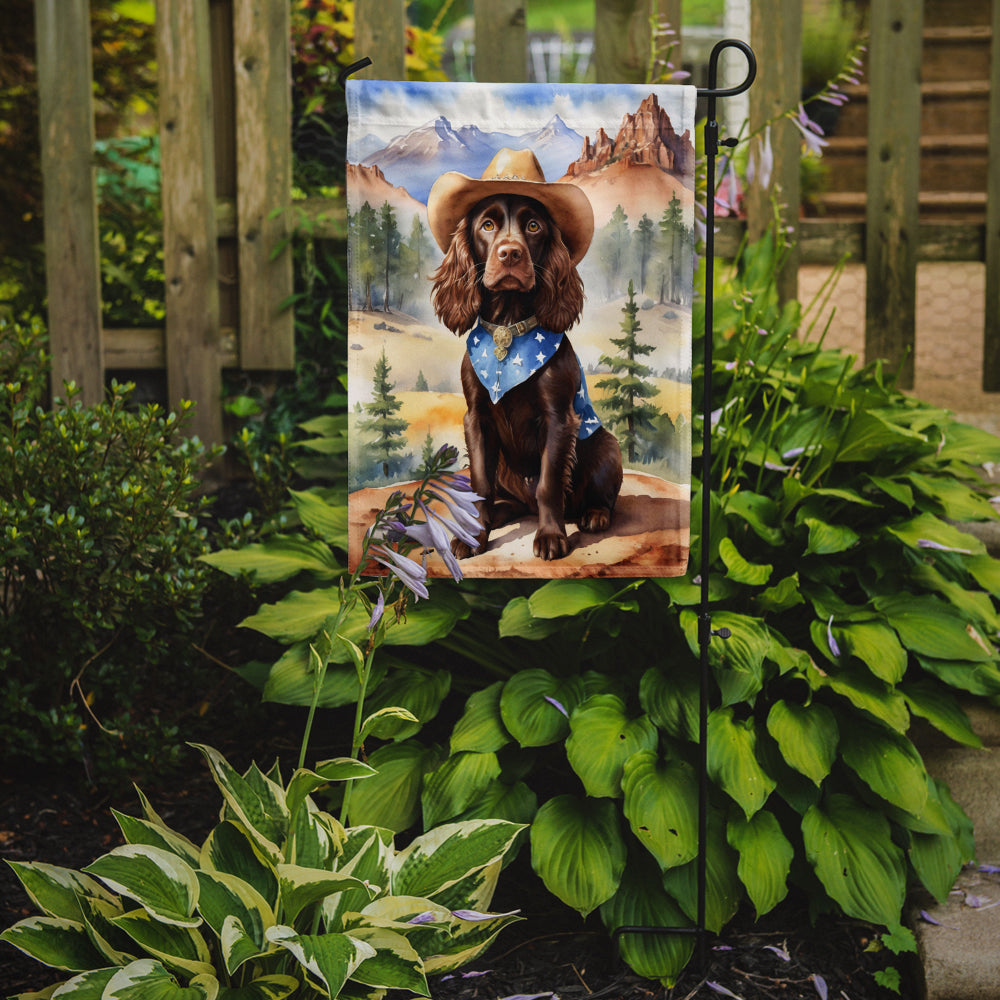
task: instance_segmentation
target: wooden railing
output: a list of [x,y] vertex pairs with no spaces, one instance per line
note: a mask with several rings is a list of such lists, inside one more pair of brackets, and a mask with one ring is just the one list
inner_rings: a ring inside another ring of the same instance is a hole
[[[102,330],[101,322],[87,0],[36,0],[51,348],[54,387],[75,379],[88,402],[100,398],[109,368],[166,368],[169,401],[188,398],[198,402],[196,432],[207,441],[222,441],[221,369],[281,370],[293,365],[292,316],[282,305],[291,292],[290,219],[290,147],[289,0],[157,0],[167,315],[165,330]],[[773,218],[772,201],[784,203],[784,222],[796,235],[795,249],[780,280],[783,295],[794,296],[800,262],[835,262],[847,253],[867,267],[866,356],[897,364],[909,353],[902,380],[912,383],[917,261],[986,261],[983,388],[1000,392],[1000,169],[1000,0],[993,1],[989,157],[986,223],[921,222],[918,213],[921,3],[916,0],[870,0],[867,213],[864,222],[798,219],[800,136],[790,121],[778,120],[772,131],[776,165],[767,188],[748,191],[746,221],[724,220],[716,245],[719,254],[732,253],[745,228],[758,235]],[[799,102],[802,0],[753,0],[751,34],[760,72],[750,92],[750,131]],[[682,0],[595,0],[594,64],[597,82],[644,82],[649,72],[651,14],[681,26]],[[526,0],[475,0],[475,74],[482,82],[527,80]],[[395,80],[404,77],[405,0],[356,0],[356,52],[373,58],[369,76]],[[305,205],[315,235],[343,237],[343,200]],[[741,122],[725,122],[726,107],[719,107],[723,126],[736,135]]]

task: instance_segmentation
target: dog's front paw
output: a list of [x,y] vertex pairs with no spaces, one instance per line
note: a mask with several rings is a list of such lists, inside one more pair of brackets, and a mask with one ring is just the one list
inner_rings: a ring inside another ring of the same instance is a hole
[[547,561],[564,558],[569,553],[569,542],[565,532],[557,529],[547,530],[539,529],[534,536],[533,551],[535,556]]
[[479,554],[485,550],[485,539],[481,540],[475,547],[469,545],[460,539],[452,539],[451,548],[452,554],[458,559],[464,559]]
[[605,531],[610,527],[611,521],[611,511],[607,508],[592,508],[587,510],[579,520],[578,524],[581,530],[588,532],[601,532]]

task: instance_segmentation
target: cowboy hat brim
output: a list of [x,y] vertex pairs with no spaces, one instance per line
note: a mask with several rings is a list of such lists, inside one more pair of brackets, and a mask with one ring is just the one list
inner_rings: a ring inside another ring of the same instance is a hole
[[533,199],[542,204],[558,227],[574,264],[580,264],[591,242],[594,231],[594,216],[590,200],[580,188],[569,182],[550,182],[502,178],[494,179],[475,178],[453,171],[443,174],[435,181],[428,196],[427,209],[430,229],[439,247],[446,252],[456,229],[476,203],[493,195],[516,195]]

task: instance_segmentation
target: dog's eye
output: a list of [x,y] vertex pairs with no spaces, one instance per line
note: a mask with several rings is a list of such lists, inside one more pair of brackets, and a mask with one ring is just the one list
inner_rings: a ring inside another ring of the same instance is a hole
[[487,219],[483,221],[481,228],[485,231],[489,232],[495,230],[495,224],[491,219]]
[[527,232],[532,234],[540,232],[541,228],[540,224],[537,220],[533,219],[527,223],[526,230]]

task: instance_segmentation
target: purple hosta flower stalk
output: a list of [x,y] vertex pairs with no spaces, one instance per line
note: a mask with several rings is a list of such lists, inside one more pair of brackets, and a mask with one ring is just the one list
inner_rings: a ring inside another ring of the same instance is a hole
[[383,615],[385,606],[384,595],[380,588],[378,592],[378,597],[367,627],[367,632],[372,632],[377,626]]
[[801,134],[808,152],[821,157],[823,148],[829,143],[823,138],[824,133],[821,127],[809,117],[801,103],[800,102],[797,112],[789,112],[788,116]]
[[405,556],[379,544],[369,546],[368,554],[372,559],[384,567],[417,597],[427,598],[429,594],[426,585],[426,567]]
[[841,655],[841,650],[833,634],[832,629],[833,615],[831,614],[828,621],[827,633],[828,645],[831,652],[834,657],[839,658]]

